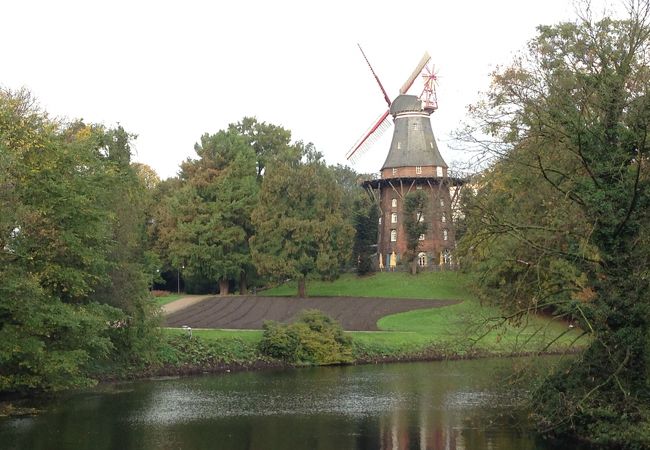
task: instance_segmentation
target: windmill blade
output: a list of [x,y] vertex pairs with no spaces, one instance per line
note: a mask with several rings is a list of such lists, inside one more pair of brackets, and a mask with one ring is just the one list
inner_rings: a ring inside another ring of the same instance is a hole
[[388,128],[390,128],[391,123],[389,119],[389,112],[387,109],[379,118],[357,142],[346,155],[346,158],[354,163],[361,156],[367,152],[370,147],[375,143]]
[[366,56],[365,53],[361,47],[360,44],[357,44],[366,62],[370,69],[380,88],[383,94],[384,98],[387,103],[389,108],[390,108],[391,104],[391,101],[387,93],[378,77]]
[[411,75],[400,89],[400,93],[401,95],[405,94],[412,85],[417,77],[418,77],[423,69],[432,57],[426,51],[422,58]]

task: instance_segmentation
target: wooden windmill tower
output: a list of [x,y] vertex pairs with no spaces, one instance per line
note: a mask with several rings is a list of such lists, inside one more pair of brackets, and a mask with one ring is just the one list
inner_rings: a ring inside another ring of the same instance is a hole
[[[418,265],[422,268],[452,263],[451,253],[455,246],[455,232],[453,225],[451,205],[463,180],[450,176],[447,166],[438,149],[431,125],[430,116],[437,108],[435,89],[435,73],[427,67],[430,57],[426,52],[411,75],[401,88],[397,97],[391,100],[362,50],[359,46],[366,61],[382,92],[388,108],[347,154],[346,159],[354,161],[367,151],[383,131],[390,127],[392,117],[395,127],[389,151],[378,178],[363,182],[364,186],[377,202],[380,211],[378,243],[379,262],[389,269],[401,260],[406,251],[406,236],[403,213],[404,198],[410,191],[423,190],[427,195],[428,201],[424,211],[418,212],[418,218],[427,223],[427,232],[420,236],[417,259]],[[420,96],[406,94],[420,74],[424,79],[424,88]],[[450,195],[450,186],[455,194]]]

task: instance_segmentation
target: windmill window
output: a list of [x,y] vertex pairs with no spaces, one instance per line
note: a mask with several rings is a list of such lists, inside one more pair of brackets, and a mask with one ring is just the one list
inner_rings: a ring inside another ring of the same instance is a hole
[[398,142],[397,144],[397,148],[398,150],[401,149],[401,142]]
[[420,166],[416,166],[416,174],[421,174],[422,172],[422,167]]
[[441,217],[441,219],[442,223],[446,223],[447,219],[445,214],[443,213]]
[[427,258],[426,253],[422,252],[418,254],[418,264],[420,267],[424,267],[427,266]]
[[446,207],[445,206],[444,198],[443,200],[442,197],[439,201],[441,209],[442,208]]
[[434,149],[432,148],[434,148],[433,143],[434,142],[430,142],[430,148]]
[[448,230],[444,229],[443,232],[443,240],[447,241],[448,239]]
[[419,236],[419,240],[421,241],[425,240],[425,234],[420,234]]
[[392,174],[395,175],[397,175],[397,168],[393,168],[392,170]]
[[382,221],[382,219],[380,216],[378,220],[379,225],[381,225]]
[[412,129],[415,131],[419,130],[419,124],[418,122],[414,122],[412,125]]
[[417,221],[420,222],[424,222],[424,216],[422,212],[420,211],[418,212],[417,213]]
[[436,167],[436,176],[439,177],[443,177],[443,168],[441,167]]
[[390,233],[390,238],[391,242],[396,242],[397,238],[397,230],[393,229],[392,229]]
[[391,223],[397,223],[397,213],[392,213],[391,216]]
[[416,190],[422,190],[422,186],[421,185],[417,185],[419,186],[416,186]]
[[397,199],[395,198],[393,198],[391,202],[391,206],[394,208],[397,207]]

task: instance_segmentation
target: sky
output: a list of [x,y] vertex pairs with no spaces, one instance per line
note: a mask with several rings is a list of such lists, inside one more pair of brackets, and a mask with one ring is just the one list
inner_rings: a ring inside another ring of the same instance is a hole
[[[329,164],[346,164],[345,154],[387,106],[356,44],[360,43],[391,98],[395,96],[426,50],[430,54],[438,76],[438,110],[431,116],[432,125],[443,158],[449,163],[468,159],[453,141],[452,134],[466,119],[466,110],[489,86],[489,75],[497,66],[507,65],[535,34],[535,26],[574,19],[576,11],[571,0],[339,1],[157,1],[131,0],[93,1],[4,0],[0,15],[0,85],[9,89],[28,88],[52,116],[122,127],[139,136],[134,144],[135,160],[150,165],[163,178],[175,176],[182,160],[196,157],[193,147],[203,133],[215,133],[248,115],[290,129],[294,140],[313,142]],[[390,131],[352,168],[360,172],[378,172],[386,156],[390,142]],[[409,93],[420,94],[421,86],[415,85]]]

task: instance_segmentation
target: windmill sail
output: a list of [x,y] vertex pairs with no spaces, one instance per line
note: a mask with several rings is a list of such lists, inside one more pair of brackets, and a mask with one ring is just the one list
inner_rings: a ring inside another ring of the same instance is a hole
[[346,159],[347,159],[355,163],[359,157],[366,153],[371,146],[376,142],[391,125],[391,121],[389,119],[389,112],[387,109],[378,119],[362,136],[346,155]]

